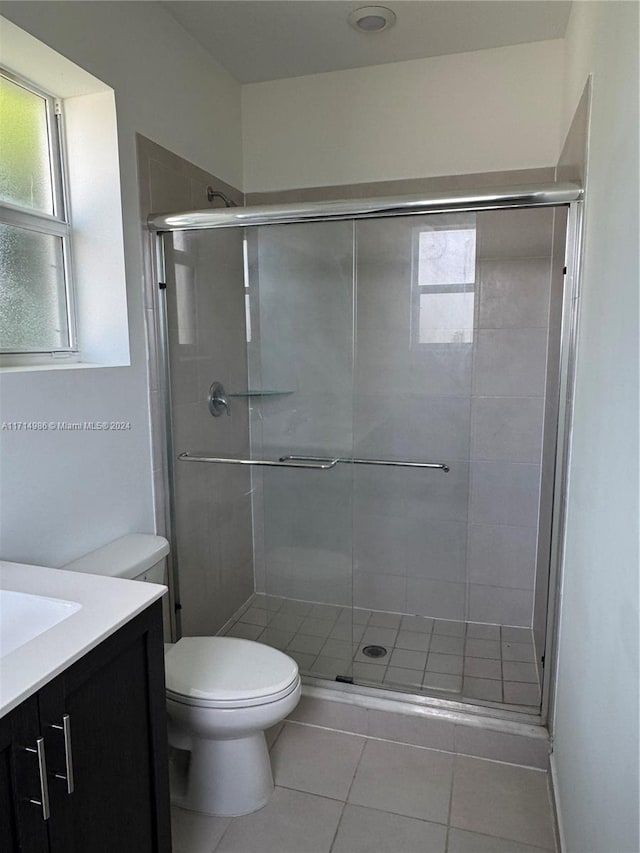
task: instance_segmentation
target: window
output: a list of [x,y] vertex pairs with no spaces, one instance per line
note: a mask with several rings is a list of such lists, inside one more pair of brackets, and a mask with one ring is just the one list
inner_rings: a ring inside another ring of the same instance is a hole
[[423,227],[416,230],[414,240],[413,305],[413,341],[419,344],[443,344],[470,343],[473,339],[474,301],[476,254],[476,229],[475,218],[459,224],[448,224],[427,229]]
[[70,276],[70,229],[66,211],[59,106],[54,98],[14,75],[0,70],[0,352],[13,354],[70,355],[77,351]]

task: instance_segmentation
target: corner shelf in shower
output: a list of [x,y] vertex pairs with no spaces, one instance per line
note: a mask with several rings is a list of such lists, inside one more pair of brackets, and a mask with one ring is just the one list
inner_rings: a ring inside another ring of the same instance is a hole
[[267,390],[249,390],[241,392],[229,393],[228,392],[227,397],[252,397],[275,396],[286,396],[291,395],[295,392],[291,391]]

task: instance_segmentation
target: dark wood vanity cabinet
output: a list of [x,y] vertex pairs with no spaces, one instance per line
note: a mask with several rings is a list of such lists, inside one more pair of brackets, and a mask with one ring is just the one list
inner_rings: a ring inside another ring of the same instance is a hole
[[[161,605],[158,601],[70,667],[0,721],[0,853],[171,853]],[[40,765],[44,756],[48,793],[48,818],[43,814]]]

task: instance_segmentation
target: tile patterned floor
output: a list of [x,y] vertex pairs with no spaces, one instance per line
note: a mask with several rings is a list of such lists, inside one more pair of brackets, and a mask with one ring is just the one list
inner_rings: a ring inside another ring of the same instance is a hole
[[271,752],[276,790],[268,805],[252,815],[235,818],[208,817],[173,808],[174,853],[392,853],[541,853],[556,850],[546,772],[475,758],[379,740],[288,722],[281,728]]
[[[530,629],[445,620],[311,603],[257,594],[253,596],[226,634],[259,641],[285,651],[297,661],[303,674],[333,679],[340,675],[353,677],[355,682],[509,708],[530,713],[539,713],[540,694],[532,633]],[[363,654],[366,645],[381,645],[387,650],[385,656],[375,659]]]

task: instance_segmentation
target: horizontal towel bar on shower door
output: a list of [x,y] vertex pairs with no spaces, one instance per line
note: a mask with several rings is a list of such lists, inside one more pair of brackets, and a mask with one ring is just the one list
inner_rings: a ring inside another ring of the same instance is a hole
[[177,457],[181,461],[189,461],[210,463],[231,464],[254,466],[284,467],[295,468],[308,468],[318,470],[328,470],[333,468],[340,461],[338,458],[330,459],[321,458],[314,462],[311,458],[307,460],[301,457],[294,461],[294,457],[288,458],[288,457],[277,460],[256,460],[206,456],[202,455],[195,455],[188,452],[183,452]]
[[397,460],[362,459],[356,458],[339,458],[334,460],[330,460],[324,457],[306,456],[289,455],[280,457],[280,462],[324,462],[333,461],[331,467],[337,463],[339,463],[401,467],[420,468],[439,469],[446,473],[450,470],[449,466],[444,463],[421,462]]

